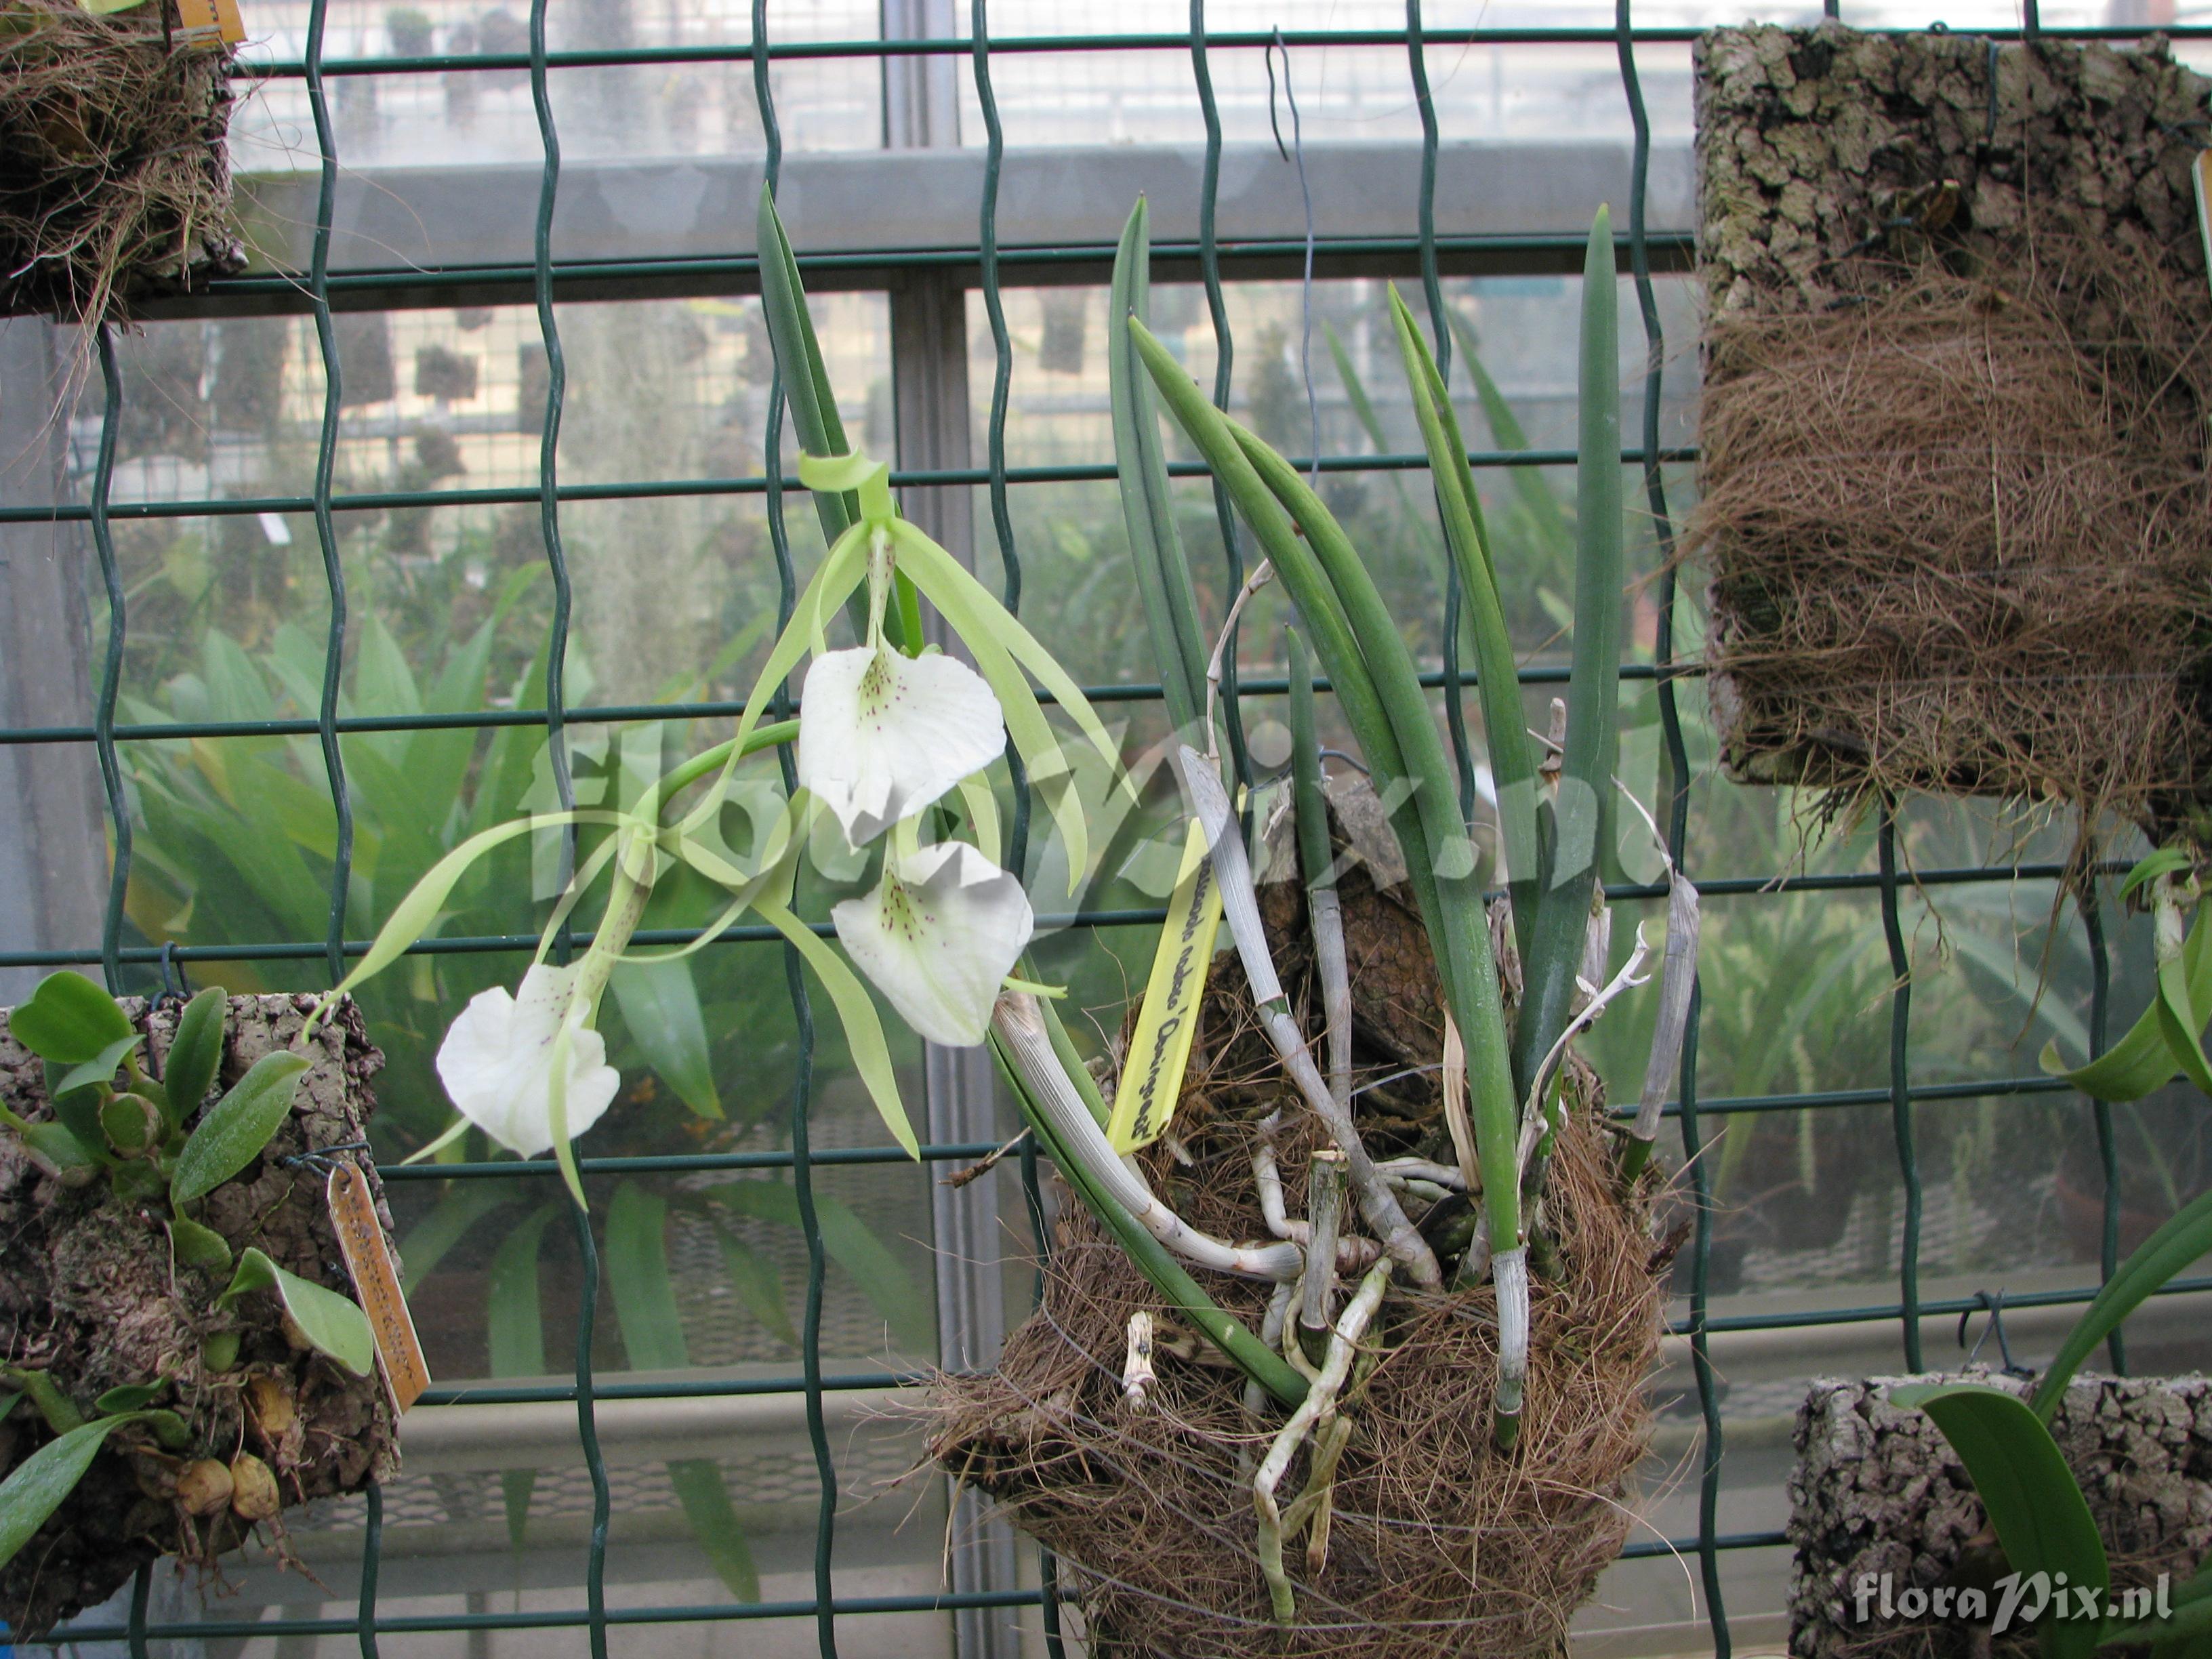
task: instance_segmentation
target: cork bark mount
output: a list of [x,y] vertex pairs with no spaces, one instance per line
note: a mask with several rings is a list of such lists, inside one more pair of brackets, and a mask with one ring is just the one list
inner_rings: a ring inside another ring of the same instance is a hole
[[1745,781],[1817,784],[1853,798],[1905,787],[2064,800],[2153,828],[2193,817],[2212,782],[2211,503],[2204,448],[2212,406],[2212,308],[2191,169],[2206,135],[2208,85],[2152,41],[2140,50],[1856,32],[1830,22],[1811,30],[1761,27],[1713,30],[1697,49],[1699,270],[1709,306],[1699,502],[1685,548],[1711,575],[1713,694],[1728,768]]

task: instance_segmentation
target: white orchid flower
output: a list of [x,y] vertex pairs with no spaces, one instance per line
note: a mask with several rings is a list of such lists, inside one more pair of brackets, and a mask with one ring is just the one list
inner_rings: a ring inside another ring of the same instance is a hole
[[[1032,676],[1118,775],[1120,750],[1073,678],[988,591],[946,550],[897,514],[886,465],[857,453],[801,457],[799,474],[811,490],[850,496],[858,511],[806,587],[758,675],[737,731],[740,744],[768,708],[772,694],[810,652],[819,660],[847,654],[828,651],[824,631],[836,610],[863,580],[888,583],[891,563],[933,605],[973,656],[975,671],[997,702],[1006,735],[1054,819],[1068,851],[1069,892],[1076,891],[1089,868],[1087,826],[1071,762],[1041,706]],[[831,697],[832,732],[853,730],[863,707],[879,706],[896,690],[928,699],[963,678],[942,668],[918,669],[927,658],[904,659],[869,688],[868,663],[856,654],[822,684]],[[859,826],[926,805],[913,781],[931,784],[965,753],[939,751],[927,763],[903,755],[904,781],[895,776],[879,811],[830,757],[850,746],[832,738],[816,760],[834,785],[822,798]],[[801,750],[814,745],[813,727],[822,712],[812,701],[816,676],[809,674],[801,709]],[[700,818],[719,807],[719,794],[711,794],[692,814]],[[866,651],[875,653],[881,641],[873,625]],[[839,786],[860,803],[849,807],[838,799]],[[883,601],[872,593],[872,611],[880,618]]]
[[860,647],[817,654],[805,677],[796,762],[799,781],[836,816],[853,847],[870,842],[892,824],[919,813],[1004,752],[1006,737],[1003,712],[988,684],[965,665],[937,651],[911,658],[884,642],[883,619],[896,573],[892,537],[879,528],[868,539],[870,602],[867,643]]
[[538,963],[526,971],[517,995],[500,986],[477,994],[453,1022],[437,1054],[437,1070],[449,1097],[463,1116],[501,1145],[528,1158],[552,1150],[556,1143],[552,1117],[556,1087],[565,1105],[566,1127],[571,1138],[586,1131],[602,1116],[619,1089],[620,1074],[605,1062],[605,1040],[595,1030],[568,1024],[576,985],[586,964],[580,961],[563,968]]
[[927,1040],[954,1047],[972,1047],[984,1041],[1000,985],[1033,936],[1035,915],[1018,880],[964,842],[888,849],[882,877],[872,893],[834,906],[831,920],[847,952],[912,1029]]

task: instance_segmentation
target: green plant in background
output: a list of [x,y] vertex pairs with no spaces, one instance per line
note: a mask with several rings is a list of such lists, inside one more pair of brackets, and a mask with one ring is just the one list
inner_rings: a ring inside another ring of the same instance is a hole
[[[2112,1577],[2103,1544],[2080,1486],[2049,1431],[2079,1369],[2137,1307],[2212,1250],[2212,1193],[2182,1206],[2119,1267],[2069,1333],[2029,1398],[1979,1383],[1919,1384],[1893,1391],[1894,1402],[1926,1410],[1967,1468],[2009,1568],[2022,1577],[2075,1587],[2076,1598],[2062,1595],[2038,1628],[2048,1659],[2082,1659],[2100,1648],[2148,1646],[2156,1659],[2203,1659],[2212,1655],[2212,1557],[2174,1594],[2171,1614],[2149,1618],[2114,1617],[2106,1604]],[[2056,1039],[2044,1050],[2044,1066],[2100,1100],[2136,1101],[2179,1073],[2212,1094],[2201,1036],[2212,1001],[2212,948],[2201,908],[2192,926],[2183,912],[2202,897],[2192,854],[2169,846],[2137,862],[2121,884],[2122,897],[2142,891],[2153,911],[2157,974],[2152,1004],[2124,1037],[2103,1056],[2070,1071],[2063,1067]]]
[[1979,1383],[1915,1384],[1892,1391],[1894,1404],[1926,1410],[1965,1465],[1987,1512],[1990,1528],[2010,1570],[2025,1580],[2038,1577],[2056,1598],[2054,1610],[2038,1625],[2043,1652],[2051,1659],[2082,1659],[2100,1648],[2149,1648],[2155,1659],[2203,1659],[2212,1651],[2212,1557],[2200,1565],[2193,1578],[2173,1592],[2169,1614],[2144,1617],[2116,1616],[2110,1611],[2111,1573],[2103,1544],[2078,1482],[2050,1432],[2050,1425],[2079,1368],[2142,1303],[2212,1249],[2212,1194],[2204,1194],[2177,1213],[2125,1261],[2073,1327],[2027,1401],[2008,1390]]
[[[366,1316],[352,1299],[286,1271],[254,1247],[234,1257],[225,1237],[194,1217],[204,1198],[257,1159],[287,1118],[309,1060],[292,1048],[266,1054],[202,1111],[219,1078],[228,995],[221,987],[205,988],[183,1009],[158,1079],[141,1062],[147,1039],[110,994],[79,974],[65,971],[49,975],[9,1018],[9,1036],[42,1061],[52,1118],[33,1123],[0,1104],[0,1127],[16,1137],[33,1164],[66,1188],[105,1181],[118,1196],[163,1215],[185,1294],[198,1294],[213,1313],[253,1292],[273,1292],[301,1340],[360,1377],[372,1373],[375,1343]],[[175,1411],[149,1408],[168,1385],[165,1377],[109,1390],[96,1404],[99,1415],[87,1423],[43,1371],[6,1364],[0,1372],[11,1389],[0,1417],[27,1397],[57,1437],[27,1458],[0,1486],[0,1566],[27,1542],[80,1481],[111,1432],[143,1424],[171,1454],[191,1449],[192,1435]]]

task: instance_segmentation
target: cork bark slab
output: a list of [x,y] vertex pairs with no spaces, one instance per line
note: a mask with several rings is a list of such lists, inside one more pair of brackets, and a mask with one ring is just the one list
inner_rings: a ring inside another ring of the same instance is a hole
[[[1854,1622],[1853,1588],[1863,1575],[1889,1575],[1893,1590],[1986,1582],[1961,1555],[1986,1520],[1964,1469],[1925,1413],[1890,1404],[1891,1389],[1929,1378],[1815,1381],[1797,1416],[1789,1538],[1796,1552],[1790,1601],[1790,1652],[1799,1659],[1961,1659],[1990,1652],[1988,1629],[1936,1620]],[[2142,1380],[2089,1376],[2076,1381],[2057,1414],[2051,1431],[2083,1487],[2112,1561],[2115,1586],[2146,1583],[2162,1570],[2181,1583],[2212,1547],[2212,1381],[2201,1376]],[[2016,1388],[2027,1386],[1978,1369],[1953,1378]],[[2033,1638],[1999,1638],[1996,1650],[2029,1651]]]
[[[178,1458],[133,1428],[114,1432],[80,1486],[0,1573],[0,1619],[30,1635],[108,1597],[145,1562],[167,1553],[204,1562],[242,1540],[246,1528],[230,1513],[194,1521],[175,1499],[176,1478],[184,1462],[249,1450],[270,1465],[284,1505],[358,1491],[398,1468],[397,1420],[380,1379],[359,1377],[288,1340],[276,1297],[255,1292],[219,1312],[212,1304],[224,1284],[173,1263],[160,1206],[119,1200],[104,1181],[64,1188],[31,1164],[14,1137],[0,1133],[0,1358],[46,1372],[88,1417],[99,1394],[117,1386],[170,1379],[163,1400],[185,1419],[195,1444]],[[315,1033],[290,1114],[258,1158],[201,1201],[197,1217],[240,1251],[257,1246],[289,1273],[351,1293],[325,1199],[324,1173],[283,1160],[301,1152],[362,1142],[374,1100],[367,1084],[383,1062],[349,1000]],[[229,1086],[264,1054],[294,1045],[313,998],[276,994],[230,1000],[220,1086]],[[0,1011],[0,1099],[29,1120],[50,1116],[40,1062],[11,1039]],[[0,1420],[0,1476],[52,1437],[27,1402]],[[178,1012],[127,999],[122,1006],[160,1058],[173,1036]],[[239,1335],[237,1363],[218,1374],[202,1364],[201,1342],[219,1331]],[[293,1420],[280,1426],[245,1403],[255,1385],[290,1400]],[[392,1223],[374,1167],[365,1172],[388,1242]]]

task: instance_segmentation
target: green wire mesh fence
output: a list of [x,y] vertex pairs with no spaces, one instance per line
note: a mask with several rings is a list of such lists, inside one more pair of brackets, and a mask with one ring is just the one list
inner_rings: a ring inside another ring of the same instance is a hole
[[[565,507],[657,496],[759,496],[785,619],[795,594],[781,386],[769,392],[758,476],[562,483],[556,471],[568,388],[556,300],[581,294],[745,293],[757,280],[751,255],[562,262],[555,246],[562,151],[548,76],[564,69],[748,64],[770,187],[784,167],[771,65],[800,60],[965,62],[986,137],[974,241],[958,248],[799,256],[810,280],[865,285],[915,270],[951,270],[979,290],[994,367],[983,465],[902,469],[899,486],[984,488],[1011,610],[1023,601],[1024,563],[1009,492],[1021,484],[1109,481],[1106,464],[1009,465],[1007,435],[1013,359],[1004,290],[1103,266],[1109,246],[1000,246],[998,210],[1007,147],[994,88],[994,66],[1012,54],[1133,52],[1185,53],[1205,138],[1197,237],[1157,251],[1196,273],[1216,345],[1213,397],[1228,406],[1235,349],[1226,295],[1241,274],[1324,265],[1398,274],[1420,283],[1441,362],[1452,370],[1443,270],[1479,257],[1495,269],[1557,270],[1580,239],[1547,234],[1451,235],[1437,228],[1439,124],[1430,79],[1435,54],[1480,46],[1610,47],[1633,133],[1625,254],[1646,343],[1639,442],[1621,459],[1639,473],[1656,560],[1650,659],[1621,665],[1655,695],[1665,782],[1662,821],[1672,854],[1711,898],[1759,902],[1778,892],[1780,872],[1706,875],[1691,831],[1697,778],[1679,702],[1686,676],[1667,470],[1695,451],[1662,443],[1662,378],[1668,356],[1654,274],[1686,268],[1688,238],[1646,226],[1652,134],[1637,65],[1638,47],[1689,42],[1692,27],[1636,27],[1626,0],[1607,27],[1424,28],[1419,0],[1393,28],[1208,33],[1203,0],[1192,0],[1188,33],[992,38],[986,0],[971,0],[966,39],[778,41],[764,0],[753,0],[750,43],[549,51],[546,0],[531,0],[526,50],[342,58],[324,52],[330,0],[313,0],[300,59],[255,64],[254,75],[303,84],[320,167],[306,269],[221,278],[171,314],[219,319],[302,307],[311,315],[322,390],[310,492],[113,502],[126,386],[112,330],[99,330],[93,354],[104,410],[85,503],[0,507],[0,524],[77,520],[88,526],[106,606],[91,723],[0,730],[0,744],[90,745],[105,794],[113,859],[99,944],[0,952],[0,969],[100,961],[114,989],[168,968],[236,961],[319,963],[332,983],[368,945],[346,929],[357,844],[344,738],[392,732],[542,726],[556,799],[574,805],[574,728],[732,715],[726,700],[572,704],[566,672],[576,600],[562,535]],[[154,1620],[143,1571],[125,1625],[80,1626],[57,1641],[125,1640],[135,1656],[160,1638],[354,1638],[368,1656],[386,1639],[453,1632],[581,1630],[598,1656],[629,1626],[811,1619],[822,1655],[835,1655],[842,1623],[872,1615],[1034,1607],[1055,1659],[1061,1649],[1059,1598],[1048,1559],[1038,1586],[908,1595],[854,1594],[839,1583],[837,1469],[826,1397],[921,1380],[912,1370],[825,1370],[823,1343],[825,1241],[816,1170],[901,1163],[896,1147],[809,1146],[815,1084],[813,1014],[796,952],[783,947],[796,1048],[787,1099],[788,1149],[584,1158],[587,1178],[785,1171],[803,1239],[806,1289],[796,1373],[679,1381],[601,1382],[592,1363],[601,1262],[590,1225],[574,1218],[579,1271],[573,1383],[434,1389],[424,1403],[483,1407],[572,1404],[592,1493],[580,1606],[399,1616],[379,1610],[383,1499],[368,1497],[353,1618]],[[1781,1543],[1779,1533],[1721,1528],[1722,1391],[1707,1340],[1723,1333],[1895,1322],[1907,1364],[1920,1369],[1922,1320],[1975,1310],[1973,1297],[1923,1297],[1919,1279],[1923,1206],[1916,1105],[2063,1094],[2045,1077],[1986,1076],[1915,1082],[1911,1064],[1911,961],[1901,894],[2058,878],[2058,862],[2004,861],[1902,872],[1895,813],[1877,825],[1878,867],[1791,876],[1790,893],[1870,893],[1879,904],[1889,977],[1887,1085],[1698,1099],[1698,1017],[1694,1003],[1674,1115],[1697,1212],[1678,1334],[1688,1339],[1700,1420],[1696,1533],[1632,1542],[1628,1555],[1696,1557],[1714,1650],[1730,1651],[1721,1555]],[[811,1595],[770,1601],[611,1607],[606,1570],[612,1499],[598,1413],[608,1401],[799,1395],[816,1486]],[[134,851],[123,745],[245,737],[313,738],[335,818],[326,926],[321,936],[163,947],[125,942]],[[551,596],[539,706],[450,714],[340,710],[350,619],[338,514],[461,507],[532,508]],[[117,552],[116,526],[137,520],[309,514],[329,608],[314,715],[254,720],[119,719],[131,595]],[[354,77],[526,74],[541,149],[531,262],[333,270],[332,246],[342,165],[332,87]],[[1401,52],[1419,124],[1418,214],[1404,234],[1225,243],[1216,228],[1224,138],[1212,68],[1219,53],[1382,47]],[[544,371],[534,485],[339,491],[337,457],[345,388],[335,317],[351,310],[528,297]],[[1711,1316],[1714,1121],[1765,1114],[1861,1113],[1888,1108],[1904,1199],[1894,1301],[1777,1313]],[[1470,800],[1475,778],[1461,706],[1471,684],[1457,657],[1456,590],[1448,586],[1437,672]],[[2108,1274],[2119,1249],[2122,1205],[2112,1112],[2091,1107],[2103,1178],[2099,1254]],[[522,1183],[544,1180],[550,1166],[487,1162],[386,1169],[387,1181]],[[2103,1048],[2112,994],[2104,928],[2094,902],[2079,909],[2091,974],[2090,1045]],[[1234,679],[1234,652],[1224,688],[1237,763],[1251,775],[1239,700],[1280,694],[1281,678]],[[422,956],[528,951],[535,933],[514,931],[426,939]],[[1383,453],[1318,456],[1324,473],[1389,475],[1424,465],[1421,456]],[[1082,910],[1040,921],[1084,929],[1155,924],[1163,912],[1140,906]],[[1215,495],[1226,592],[1243,581],[1244,556],[1225,496]],[[1572,460],[1567,451],[1519,447],[1475,453],[1477,467],[1535,466]],[[988,1141],[926,1145],[922,1179],[992,1151]],[[1034,1155],[1024,1150],[1020,1174],[1036,1237],[1045,1236]],[[2094,1285],[2012,1296],[2012,1308],[2086,1301]],[[1095,700],[1144,703],[1158,687],[1121,683],[1090,690]],[[1029,820],[1018,776],[1010,865],[1021,868]],[[1664,887],[1615,883],[1616,902],[1663,897]],[[760,945],[773,930],[737,926],[717,942]],[[642,929],[640,943],[690,943],[692,929]],[[1565,670],[1536,664],[1523,677],[1532,685],[1565,680]],[[2124,38],[2140,30],[2085,27],[2050,34]]]

